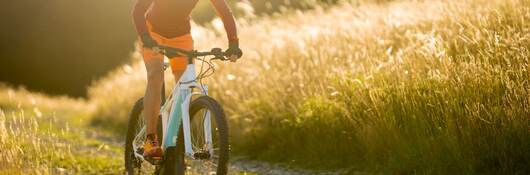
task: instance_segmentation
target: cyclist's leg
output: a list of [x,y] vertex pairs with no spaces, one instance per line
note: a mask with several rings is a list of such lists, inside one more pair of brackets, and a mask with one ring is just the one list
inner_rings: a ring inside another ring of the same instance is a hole
[[159,53],[155,52],[151,49],[141,47],[147,74],[147,87],[146,89],[143,103],[144,107],[144,119],[146,122],[146,130],[147,138],[145,143],[143,147],[144,150],[143,155],[147,158],[157,159],[157,160],[161,158],[163,150],[161,149],[160,145],[157,141],[157,128],[158,118],[161,102],[161,91],[163,84],[164,79],[163,64],[163,56]]
[[155,134],[156,136],[158,118],[161,100],[161,91],[164,79],[163,68],[163,55],[154,52],[150,49],[143,48],[142,52],[147,73],[147,87],[145,92],[144,101],[144,115],[146,123],[146,134]]
[[[144,105],[144,118],[146,122],[146,130],[147,138],[145,143],[143,147],[144,149],[143,155],[149,158],[160,159],[162,155],[163,150],[161,148],[157,138],[157,128],[159,112],[161,104],[161,91],[163,86],[164,80],[163,62],[164,56],[157,52],[155,52],[151,49],[143,48],[142,43],[143,42],[139,42],[147,72],[147,77],[148,81],[143,103]],[[165,38],[151,31],[152,25],[147,21],[149,31],[151,36],[155,40],[160,44],[164,43]]]
[[[144,98],[144,115],[146,123],[146,135],[152,134],[156,137],[157,130],[158,118],[161,102],[161,91],[164,81],[163,61],[164,57],[162,54],[155,52],[151,49],[143,48],[142,43],[143,42],[139,42],[139,48],[141,48],[143,59],[146,67],[147,75],[147,86]],[[164,44],[165,38],[156,33],[152,31],[152,26],[150,22],[146,21],[147,26],[150,34],[153,39],[159,44]]]

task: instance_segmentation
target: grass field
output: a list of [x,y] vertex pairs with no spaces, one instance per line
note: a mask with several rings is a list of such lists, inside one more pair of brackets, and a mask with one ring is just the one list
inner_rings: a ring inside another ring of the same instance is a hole
[[[385,3],[361,5],[346,3],[328,8],[319,8],[309,11],[290,11],[256,20],[239,19],[241,45],[246,55],[236,64],[218,63],[216,73],[205,81],[210,85],[212,96],[220,101],[230,118],[232,153],[253,159],[280,162],[299,167],[322,169],[348,169],[372,173],[397,174],[530,174],[530,2],[523,0],[437,0],[433,1],[398,1]],[[59,111],[66,116],[77,115],[74,111],[85,111],[84,122],[79,123],[118,134],[124,133],[128,113],[135,99],[142,96],[145,86],[145,72],[138,53],[133,53],[131,64],[122,66],[94,84],[89,90],[89,100],[60,99],[55,102],[37,104],[58,104],[48,109]],[[2,132],[2,146],[7,147],[9,154],[20,154],[16,151],[44,149],[38,146],[26,148],[19,146],[30,143],[31,139],[15,142],[16,133],[42,138],[49,138],[54,142],[67,136],[45,132],[47,127],[35,123],[33,106],[25,108],[12,103],[1,104],[4,129],[21,125],[16,122],[22,120],[25,127],[15,132]],[[207,49],[214,46],[225,46],[224,33],[219,21],[214,21],[211,28],[195,27],[193,33],[198,49]],[[79,104],[79,109],[64,110],[60,107]],[[39,168],[53,165],[37,161],[34,166]],[[6,167],[13,169],[24,167],[21,163]],[[49,157],[75,157],[50,153]],[[75,150],[63,154],[84,155]],[[82,168],[89,165],[82,164],[71,167]],[[165,78],[171,84],[171,76]],[[51,147],[44,152],[53,152]],[[114,154],[110,148],[107,154]]]
[[87,127],[90,120],[91,106],[84,101],[71,99],[64,97],[56,97],[52,98],[45,95],[26,91],[22,89],[11,89],[1,85],[0,90],[0,174],[71,174],[75,173],[82,174],[119,174],[123,172],[121,156],[123,151],[120,144],[113,142],[110,135]]

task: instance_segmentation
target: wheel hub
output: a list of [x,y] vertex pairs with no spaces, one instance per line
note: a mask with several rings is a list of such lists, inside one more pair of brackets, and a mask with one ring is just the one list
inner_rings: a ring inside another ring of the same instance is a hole
[[201,160],[208,159],[211,157],[209,152],[205,150],[200,150],[202,151],[195,152],[193,155],[194,158],[197,159]]

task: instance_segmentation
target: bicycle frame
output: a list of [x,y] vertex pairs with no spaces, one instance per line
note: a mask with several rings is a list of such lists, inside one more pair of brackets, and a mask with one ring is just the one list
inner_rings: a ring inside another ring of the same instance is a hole
[[[181,123],[182,123],[185,149],[185,155],[193,159],[194,159],[194,153],[192,148],[192,144],[190,126],[190,118],[189,109],[192,96],[208,95],[208,90],[206,85],[200,85],[195,81],[196,79],[195,64],[189,63],[183,75],[172,90],[172,94],[167,98],[166,102],[162,106],[160,111],[161,117],[163,135],[162,138],[162,148],[165,150],[170,147],[176,146],[177,138]],[[213,155],[211,128],[211,121],[210,114],[207,110],[205,114],[204,128],[205,138],[204,136],[208,151]],[[135,139],[146,131],[144,126]],[[198,88],[201,92],[192,92],[192,88]],[[135,156],[144,159],[142,154],[135,153]]]

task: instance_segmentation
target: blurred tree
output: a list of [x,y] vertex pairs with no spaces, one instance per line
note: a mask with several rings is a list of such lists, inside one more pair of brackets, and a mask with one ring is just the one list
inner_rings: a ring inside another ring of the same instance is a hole
[[[85,96],[87,87],[90,83],[118,65],[125,63],[134,48],[135,34],[131,19],[130,13],[134,0],[48,0],[44,1],[32,0],[6,0],[0,8],[0,20],[2,24],[0,28],[0,81],[8,82],[15,85],[23,85],[32,90],[42,91],[53,94],[67,94],[73,96]],[[257,14],[267,14],[280,11],[284,7],[306,9],[319,2],[334,2],[338,0],[244,0],[253,5],[253,11]],[[200,0],[192,15],[194,21],[200,24],[206,24],[215,17],[215,13],[208,0]],[[237,17],[244,12],[235,6],[240,0],[227,0]]]
[[133,48],[134,34],[130,19],[131,0],[114,0],[110,1],[102,0],[81,1],[61,0],[48,0],[44,1],[26,0],[19,0],[15,1],[5,1],[0,8],[0,20],[3,24],[0,28],[0,81],[6,81],[16,85],[22,84],[33,90],[43,91],[54,94],[67,94],[75,96],[84,96],[85,88],[92,80],[125,61]]
[[[283,9],[313,9],[316,5],[329,4],[336,4],[341,0],[227,0],[228,4],[232,7],[232,10],[236,16],[241,16],[246,9],[241,9],[236,3],[241,2],[249,3],[252,7],[255,15],[266,15],[281,11]],[[214,10],[209,3],[209,0],[200,0],[193,12],[192,16],[195,22],[200,24],[204,24],[211,21],[215,16]]]

